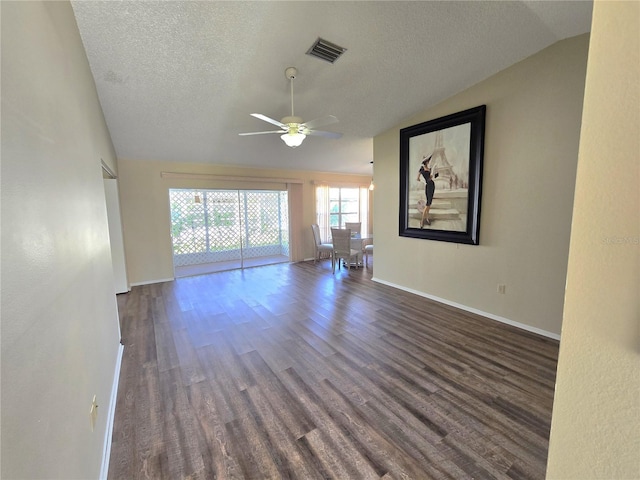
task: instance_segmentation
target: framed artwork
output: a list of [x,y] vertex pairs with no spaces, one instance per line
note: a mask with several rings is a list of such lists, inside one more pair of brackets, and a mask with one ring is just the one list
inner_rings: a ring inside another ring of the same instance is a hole
[[477,245],[479,241],[479,231],[485,120],[486,105],[482,105],[471,109],[405,128],[400,130],[400,195],[399,234],[406,237]]

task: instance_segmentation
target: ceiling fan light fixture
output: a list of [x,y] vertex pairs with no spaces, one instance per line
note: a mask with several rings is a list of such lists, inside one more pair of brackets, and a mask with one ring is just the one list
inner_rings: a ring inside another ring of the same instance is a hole
[[306,137],[306,135],[299,133],[286,133],[280,136],[283,141],[284,141],[287,146],[294,148],[300,146]]

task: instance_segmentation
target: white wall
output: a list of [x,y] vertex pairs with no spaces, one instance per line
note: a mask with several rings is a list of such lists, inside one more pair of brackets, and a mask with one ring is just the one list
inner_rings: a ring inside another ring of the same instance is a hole
[[566,294],[551,433],[547,476],[551,479],[639,479],[640,472],[640,186],[640,2],[601,2],[594,3],[592,33],[589,55],[569,257]]
[[[2,478],[90,479],[99,477],[110,399],[119,349],[118,321],[113,281],[100,158],[115,169],[115,157],[70,4],[66,2],[1,2],[2,85],[2,156],[1,199],[2,203],[1,376]],[[97,429],[92,433],[89,418],[90,404],[95,393],[99,406]]]
[[[537,332],[558,338],[561,325],[572,208],[589,35],[581,35],[558,43],[501,72],[432,108],[423,111],[374,139],[374,155],[376,247],[375,279],[476,311],[499,320],[516,323]],[[398,233],[399,203],[399,129],[477,106],[487,104],[483,185],[480,226],[480,246],[474,246],[400,237]],[[497,294],[497,284],[506,284],[506,294]]]

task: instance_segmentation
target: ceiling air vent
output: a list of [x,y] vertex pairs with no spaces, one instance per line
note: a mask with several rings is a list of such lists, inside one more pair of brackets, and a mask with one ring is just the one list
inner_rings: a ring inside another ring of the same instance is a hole
[[306,53],[317,58],[321,59],[333,64],[347,49],[325,40],[319,37],[314,44],[310,48]]

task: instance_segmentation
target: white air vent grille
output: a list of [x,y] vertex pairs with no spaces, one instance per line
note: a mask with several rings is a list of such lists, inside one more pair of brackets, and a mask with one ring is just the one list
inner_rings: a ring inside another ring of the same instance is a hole
[[317,58],[321,59],[333,64],[347,49],[325,40],[319,37],[314,44],[310,48],[306,53]]

